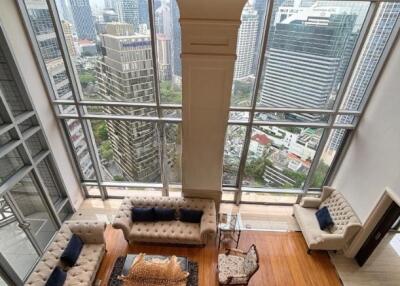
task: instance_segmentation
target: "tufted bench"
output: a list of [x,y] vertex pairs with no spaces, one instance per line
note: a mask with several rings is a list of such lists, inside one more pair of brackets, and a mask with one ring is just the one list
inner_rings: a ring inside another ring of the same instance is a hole
[[[130,244],[135,241],[161,243],[186,244],[203,245],[207,243],[208,239],[213,238],[216,233],[216,212],[214,200],[185,198],[163,197],[138,197],[126,197],[123,201],[117,213],[113,222],[113,227],[122,230],[125,238]],[[131,210],[134,206],[139,207],[150,207],[175,208],[178,214],[180,208],[186,208],[199,210],[203,210],[203,216],[200,224],[182,222],[178,220],[174,221],[144,222],[132,222],[131,215]]]
[[[340,250],[346,248],[351,242],[354,237],[361,228],[362,227],[360,221],[349,204],[341,193],[330,187],[324,186],[321,197],[317,198],[306,197],[298,204],[294,205],[294,214],[299,224],[308,247],[309,251],[313,249],[326,250]],[[334,222],[334,226],[329,230],[321,230],[315,215],[316,211],[325,206],[327,207]]]
[[45,285],[47,280],[55,267],[61,263],[59,259],[73,234],[77,235],[85,242],[75,266],[67,270],[67,277],[64,285],[88,286],[93,284],[94,279],[105,252],[105,241],[104,237],[105,223],[94,221],[67,221],[62,226],[49,246],[39,262],[25,283],[26,286],[36,286]]

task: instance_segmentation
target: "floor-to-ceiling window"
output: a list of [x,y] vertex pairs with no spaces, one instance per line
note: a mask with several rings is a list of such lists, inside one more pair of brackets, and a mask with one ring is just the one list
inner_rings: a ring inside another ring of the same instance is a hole
[[377,1],[262,1],[256,0],[247,2],[242,14],[237,46],[237,54],[232,91],[230,114],[224,154],[224,200],[237,202],[279,204],[292,204],[297,202],[302,195],[318,193],[332,174],[342,150],[356,127],[373,84],[373,76],[379,73],[379,69],[389,48],[387,43],[394,39],[399,30],[397,24],[400,11],[400,3]]
[[0,235],[1,239],[0,248],[0,275],[7,277],[7,281],[12,280],[14,285],[22,284],[50,242],[63,221],[71,215],[72,208],[64,187],[60,179],[45,137],[23,81],[20,77],[19,68],[14,61],[13,55],[8,46],[6,39],[6,32],[0,29]]
[[170,189],[176,191],[181,183],[181,84],[180,40],[179,11],[176,1],[121,0],[117,1],[64,1],[40,1],[26,0],[20,2],[22,10],[29,23],[29,28],[41,61],[45,70],[45,77],[51,89],[52,99],[58,116],[64,126],[77,163],[86,192],[90,196],[119,197],[131,194],[147,194],[166,195]]
[[[237,59],[235,64],[230,111],[224,153],[223,200],[236,202],[293,204],[304,194],[317,195],[323,185],[329,182],[361,117],[369,95],[397,33],[400,4],[395,1],[316,1],[255,0],[247,2],[243,10],[237,43]],[[131,194],[180,196],[179,187],[181,183],[181,106],[182,102],[181,81],[179,9],[175,0],[122,0],[118,1],[60,0],[19,0],[20,5],[47,83],[57,115],[64,127],[87,194],[94,197],[120,197]]]

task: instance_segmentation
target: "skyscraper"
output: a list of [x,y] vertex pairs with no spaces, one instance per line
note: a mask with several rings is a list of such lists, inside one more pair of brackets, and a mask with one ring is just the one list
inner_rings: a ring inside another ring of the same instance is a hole
[[180,15],[179,14],[179,9],[176,0],[171,0],[171,4],[172,24],[172,71],[174,77],[181,77],[181,61],[180,57],[181,51],[181,35],[179,19]]
[[[154,102],[153,87],[154,83],[151,47],[151,40],[149,35],[142,35],[134,32],[132,25],[125,23],[108,23],[106,27],[106,33],[101,35],[103,58],[98,61],[96,77],[99,87],[100,96],[108,100],[115,101]],[[122,171],[125,178],[136,181],[145,182],[154,182],[160,179],[160,170],[157,128],[154,123],[141,121],[107,120],[107,129],[113,152],[113,159]],[[146,108],[125,109],[121,107],[106,107],[104,112],[112,114],[123,114],[156,116],[155,110]]]
[[149,25],[149,18],[148,1],[146,0],[138,0],[139,14],[139,24],[144,24]]
[[[375,23],[365,44],[357,65],[344,98],[341,109],[348,110],[357,110],[359,109],[369,84],[382,53],[383,50],[390,36],[396,21],[400,14],[400,3],[391,3],[387,2],[380,5]],[[328,144],[330,151],[336,151],[339,147],[345,131],[337,129],[332,135]],[[339,123],[344,124],[352,123],[354,117],[350,115],[342,115],[339,120]]]
[[[44,60],[54,94],[57,99],[72,99],[72,93],[70,84],[58,44],[46,1],[34,0],[36,1],[26,0],[25,3],[27,7],[29,15],[35,34],[40,36],[36,38],[42,55]],[[94,171],[83,133],[81,125],[78,119],[66,120],[66,125],[70,134],[73,146],[79,155],[77,159],[81,168],[83,176],[87,179],[94,179]],[[63,20],[62,25],[64,31],[68,49],[70,54],[73,55],[75,51],[73,47],[71,25]],[[73,106],[60,107],[60,113],[68,113],[74,110]]]
[[168,0],[163,0],[160,7],[156,9],[155,14],[155,23],[156,31],[158,34],[162,34],[169,38],[171,37],[172,33],[172,16],[171,12],[170,3]]
[[241,18],[241,24],[238,35],[237,46],[237,51],[236,49],[237,57],[235,65],[234,79],[238,79],[247,77],[254,74],[254,58],[256,54],[256,43],[259,20],[258,14],[253,5],[249,1],[245,6],[242,13]]
[[159,71],[159,76],[161,81],[170,81],[172,77],[171,70],[171,39],[168,37],[162,34],[158,34],[157,37],[157,59]]
[[65,20],[62,20],[62,27],[64,34],[65,39],[67,46],[68,51],[71,57],[75,57],[76,56],[76,52],[74,44],[74,41],[72,33],[72,24],[69,22]]
[[117,0],[118,4],[117,5],[117,11],[116,11],[119,17],[119,21],[122,22],[126,23],[131,24],[135,32],[139,32],[139,0]]
[[[346,13],[346,10],[339,7],[324,6],[317,9],[312,8],[305,8],[279,22],[274,26],[270,37],[268,55],[261,91],[261,104],[266,106],[279,107],[326,108],[338,88],[337,84],[344,76],[342,65],[348,66],[343,59],[345,52],[349,50],[349,45],[354,45],[354,29],[357,15],[353,13]],[[320,120],[319,116],[300,114],[296,114],[297,118],[309,120]]]
[[71,8],[76,31],[79,39],[96,40],[96,34],[95,27],[92,15],[91,6],[90,8],[89,0],[70,0]]

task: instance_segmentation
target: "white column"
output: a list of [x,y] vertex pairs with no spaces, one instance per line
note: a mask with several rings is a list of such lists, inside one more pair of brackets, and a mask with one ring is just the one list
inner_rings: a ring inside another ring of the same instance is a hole
[[182,133],[183,150],[182,155],[182,180],[183,196],[188,197],[198,197],[213,198],[218,204],[221,198],[223,167],[223,156],[234,68],[234,64],[236,57],[236,45],[241,13],[246,0],[178,0],[180,11],[180,18],[182,38],[182,55],[183,114]]

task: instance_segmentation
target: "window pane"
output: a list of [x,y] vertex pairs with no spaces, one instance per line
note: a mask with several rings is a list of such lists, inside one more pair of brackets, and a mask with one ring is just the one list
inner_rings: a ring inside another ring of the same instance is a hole
[[265,64],[258,99],[258,106],[281,107],[316,108],[332,108],[338,90],[340,86],[369,7],[369,2],[351,1],[318,1],[308,7],[300,7],[296,1],[275,1],[269,33],[268,47],[264,57]]
[[146,182],[160,182],[160,159],[159,147],[160,145],[158,128],[157,123],[140,121],[118,120],[92,120],[90,123],[96,143],[98,154],[100,158],[102,175],[105,181],[123,181]]
[[60,187],[59,183],[55,174],[54,173],[54,166],[51,162],[49,158],[46,158],[46,159],[39,163],[37,167],[44,184],[47,190],[48,195],[49,195],[51,200],[56,207],[57,209],[58,204],[62,202],[63,198],[65,198],[65,195],[61,192],[62,187]]
[[241,156],[245,138],[246,127],[242,126],[228,125],[224,152],[223,179],[223,184],[228,185],[236,185],[240,161]]
[[128,0],[97,2],[86,0],[71,0],[68,5],[63,5],[61,1],[57,2],[64,35],[70,56],[77,72],[84,98],[92,100],[143,102],[154,102],[154,91],[151,38],[149,29],[147,1]]
[[0,48],[0,91],[3,95],[9,106],[13,115],[16,116],[24,112],[32,109],[30,102],[26,101],[24,96],[22,96],[16,81],[6,60],[6,56],[4,55],[2,50]]
[[16,273],[21,280],[24,280],[27,275],[38,259],[38,255],[32,244],[24,231],[19,226],[19,224],[13,212],[10,207],[4,199],[5,198],[0,197],[1,214],[6,215],[1,217],[0,222],[0,234],[1,238],[0,249],[1,253]]
[[327,175],[330,169],[339,149],[343,142],[343,140],[346,134],[346,130],[342,129],[333,129],[330,134],[328,138],[327,144],[326,144],[313,176],[311,179],[310,186],[312,188],[321,188],[324,184]]
[[155,21],[156,38],[158,69],[159,67],[160,95],[162,103],[171,103],[180,104],[182,100],[181,64],[180,56],[181,50],[181,34],[179,22],[179,11],[176,0],[171,0],[169,1],[154,1],[155,15],[154,21]]
[[72,208],[69,202],[67,202],[63,208],[58,212],[58,215],[61,221],[63,222],[69,219],[73,213],[74,213]]
[[32,156],[33,157],[34,157],[40,153],[42,151],[47,150],[47,145],[41,131],[39,131],[28,138],[26,141],[27,146]]
[[262,203],[275,204],[295,204],[297,200],[298,196],[299,195],[285,194],[272,194],[268,193],[250,192],[243,192],[242,195],[242,202]]
[[149,188],[141,188],[121,187],[107,187],[106,189],[109,196],[121,197],[122,198],[128,196],[162,196],[162,192],[161,189]]
[[182,179],[181,176],[182,170],[181,166],[182,146],[181,136],[182,136],[181,124],[172,124],[168,123],[165,127],[166,146],[168,175],[168,182],[174,184],[181,183]]
[[13,175],[24,166],[24,162],[21,156],[21,152],[24,152],[19,148],[13,150],[9,152],[1,158],[0,159],[0,185],[1,185],[9,178]]
[[300,188],[303,186],[323,132],[323,129],[292,127],[286,127],[263,126],[253,128],[245,169],[245,176],[243,182],[243,186],[274,188]]
[[327,123],[329,119],[329,115],[325,114],[311,113],[306,113],[272,112],[256,112],[254,115],[254,121],[258,121],[279,122],[297,122],[302,123],[306,122],[319,123]]
[[10,193],[15,201],[17,206],[22,213],[25,219],[29,224],[29,231],[31,231],[39,244],[42,250],[44,250],[56,232],[56,227],[50,216],[50,214],[43,201],[35,184],[30,176],[26,176],[11,189]]
[[267,1],[259,1],[248,1],[243,9],[241,17],[241,24],[239,29],[236,49],[237,57],[235,64],[234,76],[232,89],[231,106],[250,106],[252,92],[255,80],[255,76],[257,64],[261,41],[265,10]]
[[83,132],[83,127],[78,119],[70,119],[65,121],[67,128],[70,142],[71,142],[75,152],[75,156],[81,170],[84,179],[91,180],[96,179],[92,161],[89,152],[84,133]]
[[35,34],[37,43],[47,71],[51,84],[56,99],[72,99],[72,92],[69,79],[67,75],[63,58],[62,60],[61,50],[58,44],[57,38],[48,6],[45,0],[24,0],[32,28]]
[[[381,58],[383,51],[392,32],[400,13],[400,3],[380,3],[378,11],[363,48],[354,73],[351,79],[349,86],[342,104],[341,109],[352,110],[359,110],[366,90],[378,63]],[[351,123],[351,118],[342,118],[341,123]]]

